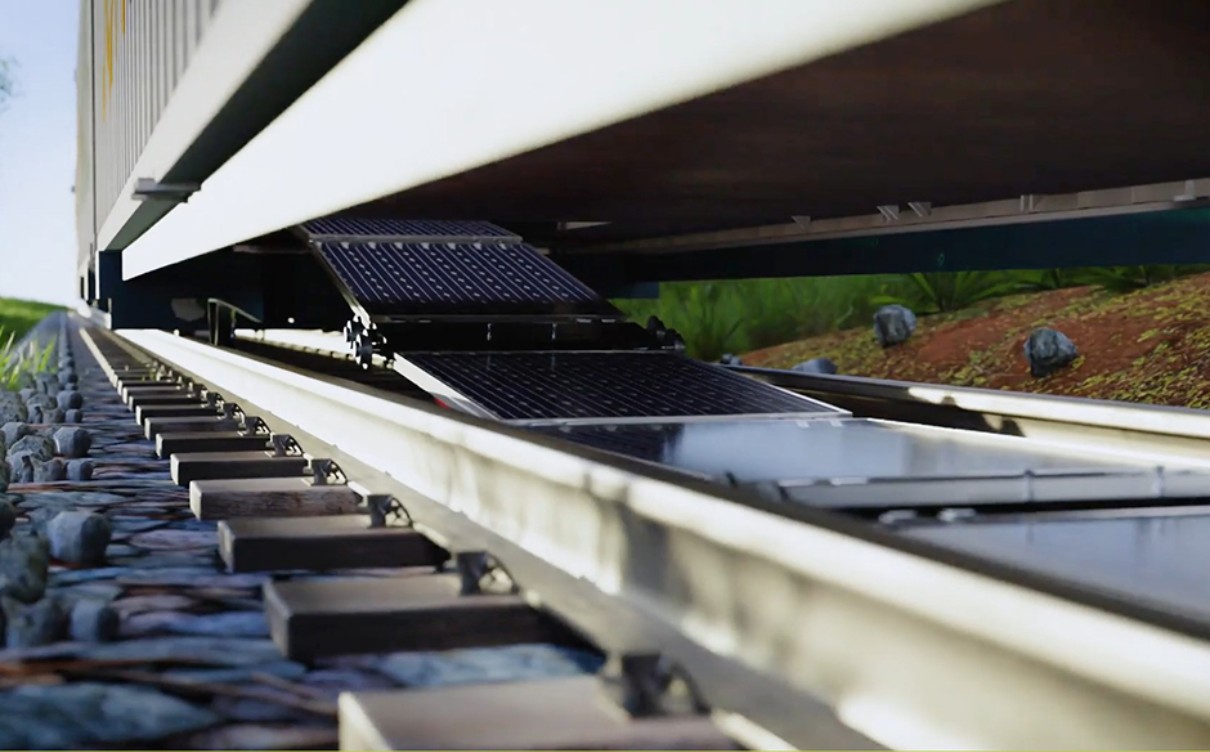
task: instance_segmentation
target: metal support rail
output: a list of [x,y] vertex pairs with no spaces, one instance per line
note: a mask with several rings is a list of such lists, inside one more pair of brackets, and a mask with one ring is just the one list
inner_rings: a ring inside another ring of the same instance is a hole
[[1207,461],[1210,432],[1210,415],[1204,410],[940,385],[851,376],[806,374],[787,370],[737,366],[731,370],[834,404],[859,415],[1026,437],[1108,449],[1125,449],[1135,454],[1152,453],[1156,458]]
[[1177,631],[1020,584],[1012,569],[983,563],[808,509],[795,521],[753,504],[742,494],[623,460],[609,461],[501,426],[327,381],[161,332],[122,332],[129,343],[267,416],[265,421],[289,423],[356,478],[367,475],[407,487],[407,505],[420,526],[460,548],[459,536],[497,555],[532,597],[604,643],[632,640],[654,644],[690,672],[710,705],[797,747],[854,745],[862,743],[813,700],[820,697],[845,725],[885,745],[917,747],[1202,747],[1210,745],[1210,645],[1193,630]]

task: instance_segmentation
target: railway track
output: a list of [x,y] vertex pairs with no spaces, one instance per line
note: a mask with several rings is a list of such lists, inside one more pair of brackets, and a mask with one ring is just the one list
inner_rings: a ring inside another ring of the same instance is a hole
[[[930,486],[938,503],[922,503],[916,494],[882,496],[876,485],[796,500],[757,484],[721,483],[527,427],[490,422],[445,409],[387,368],[359,369],[346,358],[314,348],[241,340],[224,349],[156,331],[113,333],[85,325],[80,334],[171,462],[174,479],[188,484],[194,514],[219,521],[222,556],[231,570],[403,566],[396,578],[266,585],[266,610],[274,640],[288,657],[543,642],[586,647],[607,657],[599,677],[343,695],[339,701],[342,748],[519,746],[778,747],[958,746],[985,747],[1204,746],[1210,738],[1210,649],[1195,534],[1210,516],[1201,491],[1198,448],[1207,422],[1195,413],[856,381],[749,372],[863,415],[922,419],[937,426],[961,425],[961,441],[1025,442],[1053,454],[1098,441],[1132,466],[1083,477],[1109,493],[955,504],[943,484]],[[864,494],[881,498],[874,504],[850,503]]]

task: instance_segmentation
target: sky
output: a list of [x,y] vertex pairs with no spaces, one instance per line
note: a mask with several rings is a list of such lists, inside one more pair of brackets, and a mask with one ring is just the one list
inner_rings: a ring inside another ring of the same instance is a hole
[[0,58],[15,60],[16,95],[0,108],[0,296],[70,304],[76,297],[75,261],[76,249],[74,198],[71,191],[75,175],[76,143],[75,94],[78,0],[0,0]]

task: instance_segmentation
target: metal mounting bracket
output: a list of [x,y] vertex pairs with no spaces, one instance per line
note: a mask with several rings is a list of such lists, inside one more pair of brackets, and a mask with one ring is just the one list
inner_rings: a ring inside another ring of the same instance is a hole
[[706,712],[707,708],[696,687],[684,671],[657,652],[622,652],[609,655],[600,675],[604,693],[631,716],[636,718],[662,716],[695,715]]
[[347,483],[348,479],[338,464],[333,460],[325,458],[312,458],[309,464],[312,475],[312,483],[317,486],[326,485],[343,485]]
[[300,444],[289,434],[271,434],[270,439],[270,443],[275,457],[298,456],[303,455],[303,450]]
[[388,494],[368,494],[364,496],[364,505],[361,509],[368,513],[370,520],[369,528],[382,528],[388,525],[388,518],[404,520],[407,527],[414,527],[414,521],[405,506],[393,496]]
[[175,183],[162,183],[152,178],[138,178],[131,196],[134,200],[142,202],[158,202],[185,203],[192,194],[200,190],[200,183],[193,182]]

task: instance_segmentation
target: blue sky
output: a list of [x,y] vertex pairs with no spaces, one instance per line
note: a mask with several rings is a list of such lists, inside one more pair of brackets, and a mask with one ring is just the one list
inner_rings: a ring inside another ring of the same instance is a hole
[[68,303],[75,298],[76,284],[74,273],[76,246],[73,187],[76,155],[75,82],[78,0],[0,0],[0,58],[14,59],[17,94],[0,112],[0,296]]

